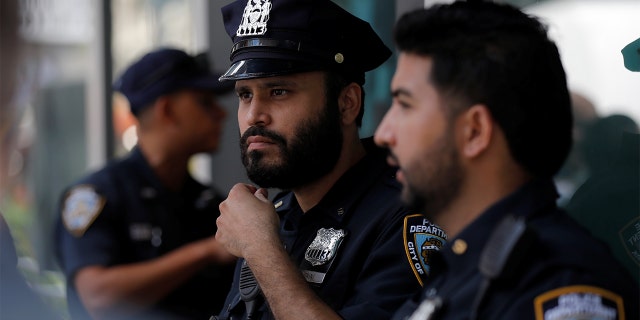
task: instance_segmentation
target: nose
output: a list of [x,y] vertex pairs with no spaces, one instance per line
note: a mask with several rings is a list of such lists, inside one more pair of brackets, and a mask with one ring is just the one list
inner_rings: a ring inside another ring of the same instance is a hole
[[252,126],[265,126],[271,123],[271,119],[268,112],[267,113],[268,108],[265,103],[261,103],[260,100],[254,97],[248,105],[242,106],[238,109],[238,119],[245,119],[247,125]]
[[378,146],[383,147],[390,147],[395,143],[395,139],[393,134],[391,116],[390,117],[390,110],[384,117],[375,132],[374,137],[374,141]]

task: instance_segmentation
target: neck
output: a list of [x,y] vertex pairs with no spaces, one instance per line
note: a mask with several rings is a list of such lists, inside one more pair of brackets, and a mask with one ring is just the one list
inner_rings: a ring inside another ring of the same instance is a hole
[[366,152],[363,145],[357,137],[344,142],[339,159],[332,171],[319,179],[309,184],[299,187],[293,189],[293,192],[296,197],[298,203],[303,211],[306,212],[318,204],[321,200],[343,174],[365,156]]
[[158,141],[140,139],[138,144],[140,149],[146,160],[164,187],[172,191],[177,191],[181,189],[185,181],[188,174],[187,166],[190,156],[182,155],[177,154],[166,148],[164,144]]
[[514,164],[510,166],[496,166],[491,169],[473,169],[477,174],[470,174],[462,186],[456,199],[453,200],[450,205],[435,217],[432,221],[445,230],[449,239],[453,239],[470,224],[484,213],[490,207],[517,190],[521,186],[530,180],[530,176]]

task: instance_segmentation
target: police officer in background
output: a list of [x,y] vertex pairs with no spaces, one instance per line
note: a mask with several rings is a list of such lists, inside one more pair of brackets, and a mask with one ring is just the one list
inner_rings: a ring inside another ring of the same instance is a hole
[[404,300],[419,289],[427,275],[430,255],[444,243],[446,236],[422,216],[402,207],[399,197],[400,186],[394,179],[395,169],[387,165],[385,151],[375,147],[371,138],[361,140],[357,132],[362,119],[365,73],[383,63],[392,54],[368,23],[352,15],[328,0],[279,0],[267,1],[241,0],[222,8],[226,29],[234,43],[231,54],[231,66],[221,80],[236,80],[235,88],[239,99],[238,115],[242,159],[249,178],[260,187],[286,189],[269,202],[266,191],[244,183],[235,185],[221,206],[216,237],[231,253],[241,258],[237,265],[233,285],[218,319],[388,319]]
[[432,257],[430,280],[421,294],[408,301],[395,315],[393,319],[638,319],[638,286],[612,255],[604,244],[596,240],[556,205],[557,193],[552,178],[564,162],[571,146],[572,118],[569,94],[561,61],[555,44],[548,39],[545,27],[535,19],[508,5],[488,2],[454,2],[408,13],[396,23],[395,40],[400,51],[397,67],[391,86],[394,102],[375,133],[376,142],[391,149],[390,163],[400,166],[397,176],[403,185],[403,200],[424,209],[425,214],[445,230],[450,238],[448,243]]
[[211,72],[203,54],[195,57],[177,49],[161,48],[147,54],[130,66],[115,84],[115,89],[125,95],[138,122],[138,145],[129,155],[74,183],[63,195],[56,237],[57,253],[68,282],[68,303],[73,319],[84,319],[90,315],[97,319],[147,319],[204,319],[220,308],[230,284],[235,259],[215,239],[215,220],[218,215],[218,205],[223,198],[214,190],[195,181],[188,172],[188,161],[193,154],[217,150],[225,112],[215,99],[217,95],[231,91],[233,86],[219,83],[218,76]]

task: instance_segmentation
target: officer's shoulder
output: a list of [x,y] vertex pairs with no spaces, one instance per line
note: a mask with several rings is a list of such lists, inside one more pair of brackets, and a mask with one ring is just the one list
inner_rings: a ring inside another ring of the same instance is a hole
[[117,202],[118,184],[114,177],[125,166],[123,160],[112,161],[100,169],[87,174],[67,187],[62,193],[60,206],[61,220],[66,229],[74,236],[82,236],[91,225],[101,214],[107,203]]
[[[574,285],[559,286],[541,293],[534,297],[533,302],[533,306],[537,319],[555,318],[548,316],[553,314],[566,316],[561,318],[579,319],[625,319],[625,314],[629,312],[636,312],[634,307],[628,307],[629,304],[638,306],[633,299],[637,299],[637,294],[635,297],[623,294],[615,289],[611,289],[603,286],[583,284],[572,284]],[[637,319],[634,315],[626,315],[630,319]]]
[[72,184],[71,187],[75,185],[93,185],[96,189],[101,191],[105,189],[108,189],[118,182],[115,180],[124,179],[130,180],[134,178],[130,173],[133,170],[131,161],[126,158],[119,159],[115,159],[110,161],[102,167],[86,174]]
[[61,221],[68,232],[77,237],[81,237],[102,212],[107,200],[105,196],[96,190],[95,186],[90,184],[76,184],[69,189],[63,196],[61,208]]
[[[568,295],[599,296],[603,299],[613,299],[613,297],[633,290],[633,284],[637,287],[637,283],[633,279],[611,253],[606,244],[593,236],[585,229],[572,219],[563,210],[557,210],[554,215],[533,224],[538,239],[537,244],[529,253],[538,257],[531,260],[530,270],[536,270],[537,275],[529,275],[529,277],[542,277],[533,280],[543,283],[550,284],[554,287],[539,295],[539,300],[559,299]],[[546,273],[546,280],[542,279]]]
[[[609,250],[605,243],[592,236],[589,231],[579,224],[573,219],[563,210],[558,210],[538,220],[534,219],[528,223],[536,233],[539,239],[538,244],[546,251],[550,258],[567,263],[580,263],[592,260],[597,257],[604,259],[610,256]],[[589,266],[597,266],[599,263],[590,262]]]

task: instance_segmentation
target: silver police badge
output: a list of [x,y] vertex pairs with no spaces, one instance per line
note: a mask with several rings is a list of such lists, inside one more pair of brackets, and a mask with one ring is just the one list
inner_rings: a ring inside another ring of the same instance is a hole
[[305,259],[313,266],[323,265],[332,259],[335,255],[346,234],[345,230],[336,230],[332,228],[326,229],[327,228],[322,228],[317,231],[317,235],[305,252]]
[[236,35],[240,37],[249,36],[262,35],[266,33],[267,29],[267,23],[272,5],[270,0],[248,0],[246,7],[244,9],[241,22],[237,30]]

